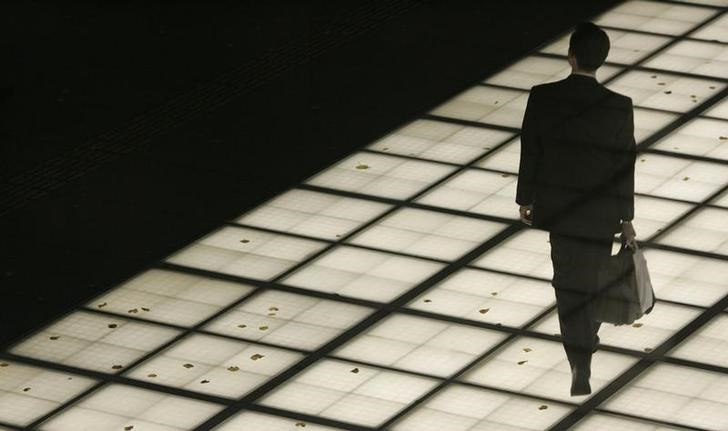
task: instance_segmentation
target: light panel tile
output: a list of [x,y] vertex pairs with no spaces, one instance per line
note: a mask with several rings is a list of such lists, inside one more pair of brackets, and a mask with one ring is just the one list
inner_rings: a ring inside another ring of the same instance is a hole
[[355,360],[446,378],[458,371],[474,360],[481,354],[494,346],[506,337],[505,333],[444,322],[422,317],[399,314],[394,314],[385,319],[334,352],[335,356],[347,359]]
[[426,260],[401,256],[351,247],[340,246],[326,253],[282,280],[285,284],[308,289],[375,301],[389,302],[428,278],[443,268],[444,264]]
[[[697,211],[684,220],[677,226],[658,239],[657,242],[661,244],[666,244],[689,249],[713,252],[719,254],[728,255],[728,213],[728,209],[710,208],[702,208]],[[728,171],[728,167],[724,168]]]
[[508,172],[512,174],[517,175],[519,169],[521,144],[519,136],[498,149],[493,151],[480,161],[475,164],[475,166],[487,169],[491,169],[501,171]]
[[462,92],[429,112],[436,115],[453,118],[513,127],[520,127],[529,93],[521,90],[513,90],[487,86],[474,86]]
[[76,375],[53,371],[12,361],[0,360],[0,420],[4,423],[19,426],[25,426],[45,415],[87,390],[97,383],[96,380]]
[[436,163],[408,159],[381,154],[358,152],[348,157],[306,180],[307,184],[334,189],[404,200],[414,196],[433,183],[453,172],[456,168],[452,166]]
[[316,237],[335,241],[351,232],[370,220],[375,218],[390,209],[392,205],[366,200],[346,197],[306,190],[294,189],[274,198],[236,219],[238,223],[275,230]]
[[670,364],[656,363],[646,370],[628,385],[607,400],[602,406],[610,410],[709,430],[723,430],[728,426],[728,376],[724,374]]
[[606,85],[606,87],[631,98],[635,106],[658,109],[681,113],[688,112],[725,88],[725,84],[715,80],[701,79],[680,76],[665,72],[652,72],[633,70],[620,76]]
[[[368,316],[373,310],[362,306],[290,293],[270,290],[259,294],[206,325],[203,329],[217,333],[299,349],[315,350]],[[269,328],[263,332],[258,329],[263,326]]]
[[[134,321],[115,316],[105,316],[84,311],[76,311],[62,318],[18,343],[10,349],[10,353],[96,371],[113,374],[120,372],[151,351],[163,345],[179,335],[182,331],[158,325]],[[133,314],[143,315],[145,311],[140,307]]]
[[453,215],[432,211],[414,208],[401,208],[348,240],[348,243],[420,256],[446,260],[455,260],[481,244],[505,228],[505,224],[491,221]]
[[725,119],[728,119],[728,101],[724,98],[719,101],[710,107],[700,115],[703,115]]
[[[663,36],[649,35],[642,34],[612,29],[603,29],[607,34],[610,41],[610,48],[606,61],[611,63],[630,64],[634,64],[669,42],[672,38]],[[565,56],[568,54],[569,40],[572,33],[569,33],[543,48],[541,52]],[[602,82],[599,72],[605,65],[597,70],[597,81]]]
[[226,306],[253,291],[254,286],[152,268],[87,303],[86,307],[126,316],[130,315],[129,310],[138,310],[134,315],[150,320],[182,326],[193,326],[213,315]]
[[576,431],[610,431],[614,430],[627,431],[685,431],[685,428],[680,428],[660,425],[649,421],[598,413],[594,413],[589,415],[575,425],[572,429]]
[[377,426],[391,417],[438,384],[437,380],[400,373],[338,360],[327,359],[317,362],[258,401],[263,405],[285,409],[367,426]]
[[519,232],[505,240],[496,247],[487,251],[483,255],[472,262],[473,266],[504,271],[511,273],[543,278],[551,280],[553,276],[553,268],[550,256],[549,232],[538,229],[527,229]]
[[700,202],[721,189],[728,181],[728,168],[718,163],[703,161],[695,161],[687,159],[656,154],[643,153],[638,155],[635,164],[635,175],[634,184],[635,192],[656,196],[684,200],[694,202]]
[[669,47],[644,63],[643,66],[658,69],[696,74],[724,78],[728,76],[728,46],[712,43],[687,40],[683,40]]
[[726,191],[719,195],[710,202],[713,205],[720,206],[728,208],[728,191]]
[[274,278],[327,246],[327,243],[245,228],[230,226],[221,228],[177,252],[166,259],[170,263],[217,272],[250,278],[268,280]]
[[243,411],[213,429],[216,431],[279,431],[301,429],[308,431],[344,431],[343,429],[325,426],[301,420],[265,414],[252,411]]
[[169,431],[192,429],[220,411],[224,406],[122,385],[112,384],[104,387],[43,423],[41,429],[45,431],[63,431],[72,430],[85,431],[130,429],[132,430]]
[[[725,15],[716,19],[710,23],[695,31],[689,34],[690,37],[695,38],[709,40],[713,40],[721,42],[728,42],[728,16]],[[719,0],[711,0],[714,1],[721,1]]]
[[592,356],[590,384],[593,392],[588,395],[570,396],[571,373],[569,364],[561,343],[543,340],[531,337],[518,337],[483,360],[466,373],[459,377],[458,380],[559,400],[579,402],[592,396],[635,363],[638,359],[628,356],[599,350]]
[[[517,176],[512,174],[491,172],[477,169],[469,169],[460,173],[418,198],[415,202],[445,208],[451,208],[469,212],[519,220],[518,207],[514,204],[517,185]],[[492,223],[489,232],[503,229],[504,225]]]
[[725,367],[728,368],[728,338],[728,314],[723,313],[716,316],[699,329],[687,339],[680,344],[669,351],[668,356]]
[[648,138],[674,121],[679,117],[677,114],[657,111],[636,107],[633,108],[634,118],[634,135],[636,143],[640,144]]
[[[281,349],[218,337],[199,334],[193,334],[188,336],[126,373],[125,376],[143,381],[234,399],[239,398],[289,367],[303,358],[302,354]],[[260,327],[255,330],[266,331],[266,328]]]
[[669,224],[677,218],[693,208],[691,204],[647,196],[634,195],[634,218],[632,222],[636,233],[636,237],[638,241],[645,240],[664,229]]
[[502,142],[514,135],[512,133],[494,129],[456,125],[440,121],[426,120],[419,119],[412,122],[400,128],[367,146],[368,149],[390,153],[410,156],[439,161],[460,164],[465,164],[476,158],[481,156]]
[[598,25],[645,31],[675,36],[688,31],[699,23],[704,21],[716,13],[713,9],[691,6],[674,5],[669,3],[636,0],[632,0],[621,4],[600,15],[592,21]]
[[706,307],[710,306],[728,294],[728,262],[716,259],[707,258],[663,250],[647,248],[643,248],[644,257],[647,263],[652,285],[657,298]]
[[[571,73],[571,67],[566,59],[558,59],[533,55],[520,60],[488,78],[484,82],[489,84],[513,87],[525,90],[530,90],[532,86],[564,79]],[[599,82],[609,78],[621,70],[620,68],[608,65],[604,65],[597,70],[596,77]]]
[[476,269],[465,268],[455,273],[417,297],[407,305],[408,308],[425,311],[477,321],[514,327],[521,327],[555,304],[555,296],[550,282],[542,281]]
[[[624,348],[642,352],[647,352],[655,349],[702,313],[702,309],[676,305],[662,302],[657,302],[649,314],[645,314],[631,325],[615,325],[607,323],[602,323],[599,332],[600,344]],[[556,309],[532,328],[534,331],[547,334],[560,334],[558,317]]]
[[654,144],[652,148],[673,152],[679,154],[689,154],[696,155],[723,160],[728,160],[728,121],[716,120],[701,118],[697,118],[690,121]]
[[391,428],[396,431],[477,431],[496,430],[509,431],[544,430],[548,429],[571,411],[571,407],[561,404],[505,394],[490,390],[470,387],[457,383],[453,383],[421,405]]

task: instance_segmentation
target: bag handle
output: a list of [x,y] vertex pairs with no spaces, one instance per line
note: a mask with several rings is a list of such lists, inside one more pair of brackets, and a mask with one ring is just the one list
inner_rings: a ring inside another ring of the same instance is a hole
[[623,234],[620,234],[621,244],[621,248],[626,248],[628,247],[635,251],[639,249],[636,239],[630,240],[626,240]]

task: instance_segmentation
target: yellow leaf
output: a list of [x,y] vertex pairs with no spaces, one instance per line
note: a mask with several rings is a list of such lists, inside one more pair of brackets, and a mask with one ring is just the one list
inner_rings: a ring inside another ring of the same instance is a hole
[[260,325],[259,330],[267,330],[268,328],[268,326],[261,326]]
[[524,350],[522,351],[527,352],[531,352],[532,350],[532,349],[527,347],[522,349]]
[[360,164],[356,166],[356,169],[362,169],[360,170],[367,169],[370,167],[368,165],[364,164]]
[[642,327],[644,325],[641,323],[634,323],[632,326],[636,328]]
[[151,373],[146,376],[152,378],[158,377],[157,376],[157,374]]
[[687,176],[686,176],[681,180],[686,181],[690,178]]

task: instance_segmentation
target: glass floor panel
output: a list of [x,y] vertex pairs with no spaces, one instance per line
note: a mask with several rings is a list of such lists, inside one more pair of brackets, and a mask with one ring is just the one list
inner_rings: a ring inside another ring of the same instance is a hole
[[570,371],[562,346],[556,314],[548,233],[520,224],[515,194],[520,156],[519,130],[531,86],[564,78],[570,71],[565,58],[571,28],[420,116],[318,172],[291,189],[230,220],[221,220],[218,228],[0,352],[0,430],[315,430],[480,431],[505,430],[596,430],[728,430],[728,260],[728,101],[725,97],[728,32],[726,0],[666,1],[629,0],[591,20],[607,27],[613,50],[597,78],[603,85],[634,98],[635,140],[640,145],[635,170],[635,224],[657,299],[654,310],[630,326],[601,325],[601,343],[592,362],[592,395],[569,397]]

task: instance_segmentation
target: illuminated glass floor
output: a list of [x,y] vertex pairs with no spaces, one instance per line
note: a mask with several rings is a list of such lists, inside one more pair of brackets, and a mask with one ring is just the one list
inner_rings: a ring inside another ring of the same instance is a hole
[[728,71],[728,1],[704,0],[697,2],[629,1],[592,20],[607,30],[613,47],[597,78],[608,87],[631,97],[635,106],[635,134],[640,151],[636,164],[635,225],[659,300],[652,313],[627,328],[602,325],[600,348],[593,358],[592,395],[569,397],[570,373],[558,334],[547,233],[519,223],[515,195],[519,154],[519,128],[531,85],[565,78],[571,70],[565,58],[570,31],[422,116],[191,244],[0,354],[0,430],[354,430],[439,431],[546,430],[728,430]]

